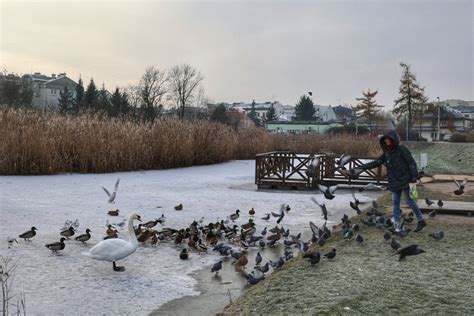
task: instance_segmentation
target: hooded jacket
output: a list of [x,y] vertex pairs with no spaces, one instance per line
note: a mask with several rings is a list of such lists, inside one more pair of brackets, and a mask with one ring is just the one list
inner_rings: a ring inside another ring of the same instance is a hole
[[[397,191],[408,188],[410,182],[416,182],[418,174],[417,169],[417,165],[410,152],[405,146],[399,143],[399,138],[396,132],[392,130],[383,135],[379,140],[381,148],[383,149],[383,154],[375,160],[361,166],[364,169],[372,169],[381,165],[385,165],[387,169],[389,188],[390,191]],[[391,138],[393,145],[393,149],[391,152],[385,143],[385,138]]]

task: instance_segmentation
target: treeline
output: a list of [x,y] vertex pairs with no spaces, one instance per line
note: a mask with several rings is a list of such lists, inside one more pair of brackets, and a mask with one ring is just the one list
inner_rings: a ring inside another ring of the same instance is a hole
[[180,120],[176,118],[161,118],[148,122],[140,122],[126,117],[110,118],[103,114],[61,115],[55,112],[26,109],[14,109],[7,107],[0,107],[0,175],[32,175],[65,173],[69,172],[86,173],[97,173],[123,171],[160,169],[219,163],[236,159],[254,159],[256,154],[276,150],[287,150],[295,152],[329,152],[338,154],[345,153],[362,156],[373,155],[380,151],[377,140],[368,141],[367,136],[361,137],[346,135],[327,137],[312,135],[276,135],[254,127],[236,129],[226,125],[206,120]]

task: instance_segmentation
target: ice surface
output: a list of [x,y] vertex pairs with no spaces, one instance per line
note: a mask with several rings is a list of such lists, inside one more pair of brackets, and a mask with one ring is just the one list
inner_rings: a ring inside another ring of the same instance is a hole
[[[191,255],[189,260],[183,261],[178,258],[179,250],[172,243],[162,243],[156,247],[140,246],[136,252],[118,263],[126,268],[125,272],[114,272],[110,263],[91,259],[83,254],[105,236],[106,221],[119,222],[133,212],[138,212],[144,221],[155,219],[164,214],[167,219],[164,227],[181,228],[187,226],[193,221],[204,217],[206,222],[224,219],[239,208],[242,213],[236,224],[243,224],[249,220],[248,210],[253,206],[256,211],[255,221],[259,232],[264,226],[275,227],[275,218],[268,223],[260,219],[265,213],[278,212],[281,203],[288,203],[292,208],[281,223],[293,233],[301,232],[309,234],[309,219],[319,225],[323,223],[320,209],[310,200],[311,196],[326,204],[329,214],[329,224],[338,223],[343,213],[356,214],[349,206],[350,191],[338,190],[334,200],[325,200],[322,194],[313,192],[277,191],[257,191],[254,182],[255,163],[252,159],[213,165],[155,171],[117,173],[107,174],[73,174],[50,176],[0,176],[0,254],[4,256],[13,254],[19,265],[15,274],[13,294],[17,295],[21,289],[26,293],[27,312],[34,315],[85,314],[145,315],[168,301],[187,295],[199,295],[195,289],[196,281],[190,276],[191,272],[210,266],[218,260],[218,255],[211,251],[206,255]],[[59,240],[59,233],[66,220],[79,220],[80,225],[77,234],[83,234],[86,228],[92,229],[92,237],[86,245],[73,241],[66,241],[66,248],[58,255],[52,253],[43,245]],[[8,250],[7,237],[15,237],[32,227],[38,228],[37,235],[30,243],[20,240]],[[115,205],[107,204],[108,197],[101,187],[112,188],[119,176],[121,178]],[[368,201],[378,193],[356,194],[361,201]],[[121,210],[120,217],[111,217],[106,213],[115,207]],[[181,211],[175,211],[174,206],[181,202],[185,208]],[[126,237],[126,230],[120,230],[121,237]]]

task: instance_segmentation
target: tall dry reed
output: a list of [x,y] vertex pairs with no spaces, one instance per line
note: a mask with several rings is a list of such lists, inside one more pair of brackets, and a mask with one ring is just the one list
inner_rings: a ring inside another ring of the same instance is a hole
[[205,121],[181,121],[170,118],[158,120],[152,123],[138,123],[128,119],[111,119],[97,115],[63,116],[54,113],[25,110],[15,110],[3,108],[0,111],[0,175],[28,175],[53,174],[69,172],[88,173],[98,173],[120,171],[159,169],[218,163],[235,159],[252,159],[259,153],[280,150],[304,153],[317,152],[347,153],[362,156],[375,154],[378,149],[377,140],[348,136],[327,137],[303,135],[274,135],[258,128],[245,128],[236,130],[221,124]]

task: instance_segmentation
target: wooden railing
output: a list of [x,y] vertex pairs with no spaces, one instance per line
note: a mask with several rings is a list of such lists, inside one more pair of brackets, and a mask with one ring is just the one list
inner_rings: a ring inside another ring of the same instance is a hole
[[[300,188],[315,189],[319,183],[327,185],[341,184],[356,185],[365,185],[372,182],[377,184],[382,185],[387,183],[387,178],[381,167],[365,171],[358,176],[357,179],[352,179],[340,172],[336,163],[339,156],[327,154],[298,154],[291,152],[276,151],[260,154],[256,156],[255,182],[259,188],[290,188],[295,189]],[[352,157],[345,166],[346,170],[360,166],[364,163],[376,158],[374,157]],[[310,163],[314,157],[320,158],[320,163],[316,170],[310,170]]]

